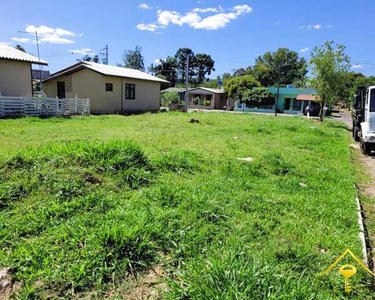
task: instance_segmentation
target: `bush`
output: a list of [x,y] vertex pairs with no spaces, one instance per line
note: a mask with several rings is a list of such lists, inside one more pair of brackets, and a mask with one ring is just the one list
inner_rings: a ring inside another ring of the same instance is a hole
[[167,106],[170,104],[178,104],[180,97],[179,93],[172,91],[168,92],[163,93],[161,97],[162,101],[162,106],[166,107]]
[[264,88],[256,88],[258,89],[250,90],[245,92],[242,99],[246,104],[249,107],[257,107],[270,105],[274,104],[275,100],[275,97],[268,89]]

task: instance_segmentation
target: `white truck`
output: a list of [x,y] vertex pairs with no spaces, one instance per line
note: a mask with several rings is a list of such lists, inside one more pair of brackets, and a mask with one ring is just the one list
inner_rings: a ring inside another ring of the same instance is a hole
[[375,150],[375,86],[361,86],[357,88],[357,89],[353,104],[352,116],[353,124],[353,137],[355,140],[360,142],[360,149],[363,154],[368,155]]

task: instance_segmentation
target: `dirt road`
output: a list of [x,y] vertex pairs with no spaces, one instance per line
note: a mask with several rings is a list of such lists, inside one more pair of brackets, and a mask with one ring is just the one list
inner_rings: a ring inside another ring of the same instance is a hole
[[[375,198],[375,185],[371,184],[375,181],[375,155],[366,156],[360,153],[360,161],[364,168],[371,178],[367,186],[359,186],[360,190],[363,195],[370,197]],[[352,125],[351,112],[346,110],[337,112],[332,114],[335,120],[342,122],[346,124],[348,128],[348,134],[352,135]],[[351,145],[352,148],[356,149],[360,152],[359,147],[359,143],[352,140],[353,142]]]

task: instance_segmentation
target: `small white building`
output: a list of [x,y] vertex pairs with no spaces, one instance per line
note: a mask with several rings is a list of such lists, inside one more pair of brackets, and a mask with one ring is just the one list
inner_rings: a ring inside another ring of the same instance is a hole
[[82,61],[50,75],[52,76],[44,81],[46,84],[46,93],[48,97],[71,98],[78,96],[78,98],[90,98],[91,113],[130,113],[150,111],[158,111],[160,108],[160,89],[161,83],[169,83],[167,81],[137,70],[95,63],[91,62]]

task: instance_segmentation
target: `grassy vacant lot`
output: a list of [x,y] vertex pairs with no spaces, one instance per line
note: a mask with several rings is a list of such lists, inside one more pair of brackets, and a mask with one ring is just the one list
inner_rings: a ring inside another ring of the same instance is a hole
[[[172,113],[126,117],[109,116],[62,119],[30,119],[0,120],[0,266],[13,266],[19,268],[15,278],[23,283],[18,295],[19,299],[76,299],[80,298],[141,299],[143,295],[153,295],[151,299],[261,299],[345,299],[343,279],[339,277],[337,268],[324,279],[316,276],[328,267],[347,247],[360,256],[361,246],[358,236],[353,168],[350,161],[347,133],[344,124],[327,121],[322,123],[299,118],[270,117],[246,114],[200,114],[188,115]],[[350,281],[354,289],[349,299],[372,299],[368,287],[370,280],[363,271]],[[245,157],[255,158],[251,163],[236,159]],[[200,123],[188,123],[191,117],[199,119]]]

